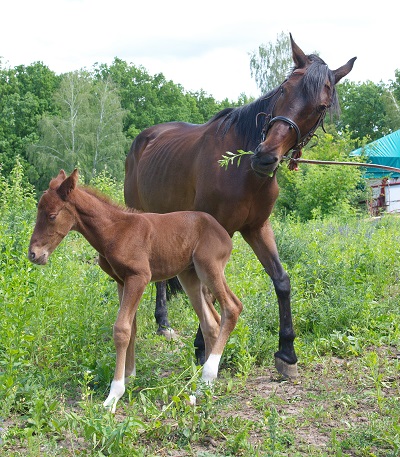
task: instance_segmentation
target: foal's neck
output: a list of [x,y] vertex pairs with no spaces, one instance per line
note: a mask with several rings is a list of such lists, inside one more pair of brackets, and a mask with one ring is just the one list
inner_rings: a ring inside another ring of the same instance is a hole
[[77,223],[75,229],[83,235],[87,240],[100,254],[104,254],[105,246],[115,237],[115,233],[113,226],[116,222],[127,215],[124,210],[120,208],[106,199],[84,188],[76,188],[74,203]]

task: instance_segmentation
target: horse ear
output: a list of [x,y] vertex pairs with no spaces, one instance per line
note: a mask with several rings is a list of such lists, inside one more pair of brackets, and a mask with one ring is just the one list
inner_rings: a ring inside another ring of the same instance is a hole
[[66,200],[71,192],[75,189],[78,181],[79,174],[77,169],[75,169],[71,174],[71,175],[64,180],[60,185],[57,191],[62,200]]
[[290,38],[292,50],[292,55],[294,63],[296,68],[304,68],[308,62],[308,59],[306,55],[294,41],[291,34],[290,33]]
[[57,177],[52,179],[50,182],[49,187],[51,189],[57,189],[60,185],[66,178],[66,174],[64,170],[62,169],[61,169]]
[[335,84],[336,84],[345,76],[352,70],[354,63],[357,58],[358,57],[353,57],[355,58],[350,59],[346,64],[339,68],[333,71],[333,72],[335,76]]

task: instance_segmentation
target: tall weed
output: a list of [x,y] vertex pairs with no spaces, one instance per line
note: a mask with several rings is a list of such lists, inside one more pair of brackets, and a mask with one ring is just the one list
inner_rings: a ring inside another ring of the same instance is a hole
[[[70,448],[87,455],[160,455],[158,450],[187,449],[187,455],[207,437],[220,445],[211,455],[282,455],[293,442],[292,434],[287,434],[278,410],[269,402],[264,417],[258,422],[219,414],[230,398],[240,398],[242,388],[256,366],[272,366],[278,339],[279,324],[277,300],[273,286],[254,254],[239,235],[234,236],[234,250],[226,271],[228,283],[244,304],[244,310],[224,354],[221,376],[223,380],[197,407],[187,405],[186,391],[196,390],[198,371],[193,362],[193,337],[199,322],[184,293],[179,295],[169,303],[170,321],[180,337],[168,342],[155,334],[154,311],[155,287],[151,285],[146,289],[138,312],[137,377],[128,387],[121,406],[121,417],[111,417],[100,408],[113,374],[115,360],[112,327],[117,311],[118,302],[115,284],[97,266],[97,254],[78,233],[69,234],[44,267],[30,265],[26,253],[35,218],[35,200],[33,190],[25,181],[21,167],[17,162],[10,177],[0,176],[0,438],[0,445],[6,450],[21,446],[46,456],[42,442],[46,443],[49,455],[69,455],[67,450],[63,453],[58,441],[68,439]],[[331,217],[324,220],[316,219],[304,223],[292,218],[272,219],[281,258],[291,278],[293,319],[296,333],[295,347],[303,365],[321,354],[351,357],[361,354],[368,345],[400,345],[399,293],[400,249],[400,219],[389,215],[379,219]],[[387,400],[383,394],[386,382],[372,357],[366,365],[381,411],[386,414]],[[94,183],[119,201],[122,189],[105,175]],[[255,431],[265,438],[256,446],[250,437]]]

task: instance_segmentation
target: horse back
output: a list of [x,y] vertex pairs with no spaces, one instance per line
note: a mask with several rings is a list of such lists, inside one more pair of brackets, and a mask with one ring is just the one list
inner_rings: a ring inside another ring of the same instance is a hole
[[180,211],[166,214],[144,213],[138,215],[144,222],[141,237],[143,237],[142,244],[144,251],[149,253],[149,265],[153,281],[167,279],[196,264],[207,262],[211,259],[223,268],[229,259],[232,248],[232,241],[226,230],[209,214],[196,211]]
[[239,167],[235,164],[229,166],[229,170],[222,168],[218,162],[227,151],[235,152],[244,147],[233,128],[229,131],[222,133],[218,128],[218,123],[216,119],[205,124],[197,125],[178,122],[157,125],[143,131],[134,141],[126,160],[126,172],[124,188],[125,201],[128,206],[148,212],[164,213],[176,211],[201,211],[211,214],[231,235],[236,231],[240,231],[249,224],[261,225],[269,216],[278,193],[276,179],[264,179],[256,177],[250,166],[249,156],[243,156]]
[[181,122],[171,122],[153,126],[141,132],[134,140],[125,162],[125,172],[124,195],[127,206],[146,211],[162,213],[181,210],[195,210],[194,201],[199,169],[199,157],[204,141],[207,124],[198,125]]

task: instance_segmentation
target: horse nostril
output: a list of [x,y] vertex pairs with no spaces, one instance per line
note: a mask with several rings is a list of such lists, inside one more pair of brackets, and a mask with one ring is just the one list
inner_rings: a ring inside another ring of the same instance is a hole
[[33,251],[29,251],[28,256],[29,260],[33,261],[34,260],[36,256],[34,252]]

